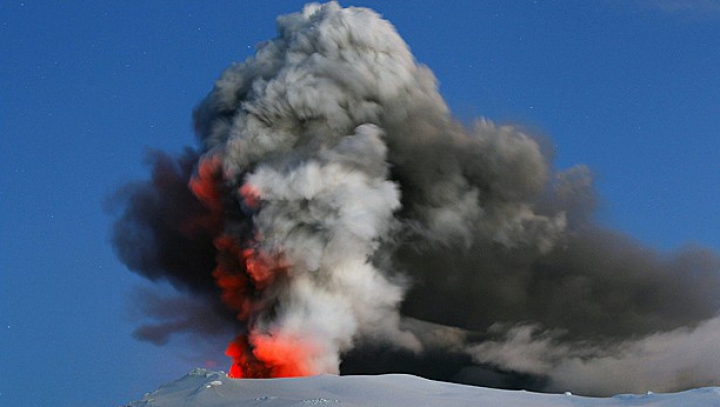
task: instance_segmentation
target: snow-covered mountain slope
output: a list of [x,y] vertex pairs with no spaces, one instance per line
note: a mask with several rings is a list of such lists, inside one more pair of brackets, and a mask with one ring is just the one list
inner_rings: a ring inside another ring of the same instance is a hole
[[720,406],[720,387],[700,388],[678,393],[666,394],[620,395],[609,398],[593,398],[564,394],[541,394],[522,391],[510,391],[460,385],[434,381],[408,375],[352,376],[323,375],[310,377],[279,379],[229,379],[225,373],[199,369],[195,369],[182,378],[146,395],[141,401],[130,403],[127,407],[153,407],[186,406],[209,407],[281,407],[318,405],[415,407],[430,406],[468,406],[557,407],[569,406],[588,407],[633,407],[640,406],[667,407],[671,406],[694,407]]

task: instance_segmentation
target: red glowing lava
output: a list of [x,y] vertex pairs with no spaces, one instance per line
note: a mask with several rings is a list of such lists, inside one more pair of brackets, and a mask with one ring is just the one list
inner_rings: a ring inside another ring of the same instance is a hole
[[[288,265],[282,253],[269,253],[262,248],[262,237],[256,230],[251,237],[241,237],[225,231],[220,232],[213,242],[217,251],[215,268],[212,273],[220,292],[220,299],[229,309],[235,312],[238,320],[245,325],[247,333],[237,336],[227,347],[226,354],[234,360],[228,375],[235,378],[257,378],[302,376],[316,373],[308,366],[313,347],[301,341],[288,337],[255,332],[253,316],[265,306],[264,292],[280,278],[287,275]],[[227,185],[222,173],[222,163],[217,156],[201,159],[196,175],[190,180],[189,187],[195,195],[210,211],[209,223],[221,224],[227,215],[222,193],[227,192]],[[243,208],[256,214],[261,208],[261,195],[258,189],[247,183],[238,189]]]
[[[213,273],[216,283],[221,289],[221,299],[225,305],[237,313],[238,320],[247,321],[252,313],[257,307],[256,301],[262,296],[262,291],[270,285],[279,277],[286,274],[288,266],[281,256],[272,256],[257,248],[244,248],[232,237],[226,234],[215,239],[215,246],[218,251],[217,260],[217,265]],[[257,243],[253,241],[244,243],[256,245]]]
[[206,231],[216,233],[221,230],[224,220],[224,211],[222,199],[224,184],[224,179],[222,175],[222,169],[220,160],[216,157],[202,158],[198,165],[197,174],[190,179],[188,186],[193,194],[206,210],[187,220],[185,224],[179,225],[186,234],[191,235],[196,231]]
[[245,183],[239,190],[240,195],[243,197],[243,202],[245,206],[252,210],[256,210],[259,209],[261,197],[259,190],[250,184]]
[[223,209],[222,198],[222,190],[221,186],[223,182],[221,160],[215,156],[201,159],[198,166],[197,173],[189,182],[189,187],[195,196],[214,213],[222,213]]
[[293,377],[313,375],[317,373],[307,364],[314,349],[307,343],[292,338],[267,335],[251,335],[252,347],[249,343],[247,336],[238,336],[234,341],[230,343],[225,353],[235,360],[227,376],[234,378],[244,378]]
[[215,245],[218,252],[217,257],[217,265],[213,273],[216,283],[221,290],[221,300],[226,306],[237,313],[237,318],[242,321],[246,321],[249,317],[253,307],[252,294],[255,291],[247,274],[243,272],[243,251],[231,236],[223,235],[215,239]]
[[274,282],[281,274],[285,274],[288,268],[287,264],[282,258],[282,256],[272,256],[256,248],[252,248],[243,250],[243,256],[245,260],[247,272],[251,277],[256,288],[261,290]]
[[[273,256],[256,247],[240,250],[228,237],[217,242],[223,245],[224,252],[230,254],[230,261],[220,262],[214,274],[218,284],[222,289],[222,298],[226,305],[238,312],[238,319],[246,321],[251,318],[253,312],[260,309],[262,293],[278,279],[286,274],[288,266],[281,256]],[[234,378],[255,378],[304,376],[316,373],[310,367],[308,362],[313,351],[311,345],[290,337],[268,334],[253,333],[252,321],[249,321],[249,334],[239,336],[229,344],[225,354],[234,359],[228,375]],[[245,273],[239,273],[229,265],[238,266],[243,259]]]
[[[218,265],[214,272],[217,284],[222,290],[221,298],[227,306],[237,312],[237,319],[249,323],[249,329],[252,330],[251,316],[262,307],[262,292],[287,270],[287,266],[279,256],[272,256],[255,247],[242,249],[228,235],[216,239],[216,246],[219,250]],[[261,335],[251,335],[252,339],[245,335],[240,335],[227,346],[226,354],[234,360],[229,372],[229,377],[240,378],[255,378],[301,376],[313,373],[305,365],[305,348],[294,342]]]

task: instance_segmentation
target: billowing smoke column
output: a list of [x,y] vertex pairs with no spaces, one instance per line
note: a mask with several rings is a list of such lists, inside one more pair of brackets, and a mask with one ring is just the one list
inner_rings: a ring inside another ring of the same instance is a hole
[[417,63],[391,25],[369,9],[310,4],[301,13],[278,17],[278,37],[259,46],[256,55],[227,69],[193,115],[201,147],[175,158],[160,152],[151,153],[152,180],[128,185],[116,195],[124,210],[115,224],[113,239],[119,255],[129,268],[154,281],[169,281],[187,300],[167,300],[146,296],[148,314],[157,321],[138,328],[137,337],[161,344],[180,331],[213,337],[233,327],[237,335],[226,351],[235,360],[229,373],[236,377],[268,377],[334,373],[406,372],[474,384],[598,393],[673,389],[720,383],[720,350],[716,344],[720,328],[720,257],[706,250],[688,249],[674,256],[659,254],[592,222],[594,199],[590,172],[582,165],[559,173],[553,170],[544,145],[518,128],[482,120],[465,127],[452,118],[429,69]]

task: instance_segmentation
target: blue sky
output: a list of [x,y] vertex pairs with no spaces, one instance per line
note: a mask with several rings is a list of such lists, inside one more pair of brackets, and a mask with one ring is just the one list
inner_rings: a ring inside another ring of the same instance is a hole
[[[115,405],[134,399],[212,358],[225,367],[222,349],[193,352],[181,346],[156,347],[133,339],[132,287],[145,284],[116,259],[109,241],[112,217],[103,209],[108,196],[125,182],[146,177],[143,159],[148,147],[178,152],[186,145],[195,145],[190,114],[224,68],[251,55],[256,43],[274,37],[274,16],[301,10],[303,1],[179,1],[175,2],[41,1],[0,2],[0,333],[0,403],[4,406],[39,405],[72,406]],[[436,73],[442,93],[457,116],[467,122],[480,115],[498,122],[519,123],[547,137],[554,150],[558,169],[582,163],[593,169],[601,199],[598,219],[651,247],[670,251],[692,244],[720,251],[720,5],[716,0],[474,1],[342,1],[342,5],[371,6],[394,24],[417,58]],[[33,381],[39,391],[26,392]]]

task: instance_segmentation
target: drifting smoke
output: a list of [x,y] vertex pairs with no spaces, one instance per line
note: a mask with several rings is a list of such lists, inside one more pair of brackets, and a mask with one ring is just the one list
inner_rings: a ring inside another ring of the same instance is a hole
[[452,117],[428,68],[418,64],[392,26],[369,9],[310,4],[300,13],[278,17],[278,37],[261,45],[254,56],[227,69],[193,114],[201,147],[174,158],[158,151],[151,154],[152,179],[125,187],[116,198],[125,208],[115,224],[113,240],[122,262],[151,281],[167,281],[191,300],[172,303],[150,296],[146,308],[157,323],[139,327],[137,337],[163,344],[176,332],[216,336],[232,326],[237,335],[226,351],[234,360],[230,373],[238,378],[338,373],[406,372],[472,384],[569,390],[591,394],[639,390],[666,390],[720,383],[720,351],[712,338],[720,334],[720,257],[708,251],[690,248],[674,256],[659,254],[593,223],[594,195],[590,171],[582,165],[557,173],[539,141],[514,126],[498,126],[484,119],[465,127]]

